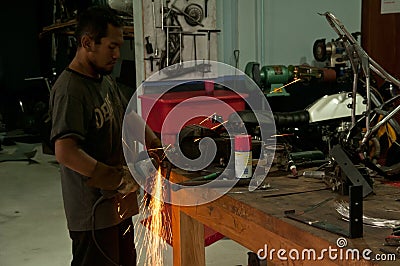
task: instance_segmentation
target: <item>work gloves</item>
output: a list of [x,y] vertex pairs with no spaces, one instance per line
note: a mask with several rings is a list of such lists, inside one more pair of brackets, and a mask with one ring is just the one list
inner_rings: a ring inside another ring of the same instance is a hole
[[160,139],[158,138],[154,138],[150,143],[148,148],[151,149],[162,148],[162,144]]
[[128,167],[127,166],[123,166],[122,171],[122,175],[121,182],[117,190],[120,193],[124,195],[126,195],[132,192],[134,192],[138,190],[139,189],[139,185],[133,177]]
[[147,152],[149,157],[154,158],[159,164],[164,158],[165,160],[165,156],[161,141],[159,138],[154,138],[146,148],[147,148]]
[[139,186],[135,180],[132,176],[127,166],[121,167],[109,166],[98,161],[96,164],[95,168],[87,181],[87,184],[92,187],[100,188],[104,191],[117,191],[120,193],[125,195],[138,190]]

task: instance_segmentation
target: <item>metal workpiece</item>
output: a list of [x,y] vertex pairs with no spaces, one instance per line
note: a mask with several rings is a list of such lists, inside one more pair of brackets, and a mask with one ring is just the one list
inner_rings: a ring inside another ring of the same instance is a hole
[[352,183],[355,186],[362,186],[363,196],[364,197],[365,197],[370,194],[373,190],[369,183],[368,183],[364,177],[358,170],[351,161],[340,145],[337,145],[333,147],[331,151],[331,155],[336,162],[338,163],[339,167],[343,170],[347,177]]
[[[400,88],[400,81],[391,75],[368,55],[355,38],[346,28],[342,22],[329,12],[326,12],[320,15],[325,16],[325,17],[332,28],[338,34],[340,39],[344,42],[346,51],[354,73],[359,73],[360,70],[364,75],[366,88],[366,94],[365,127],[367,129],[361,145],[365,145],[376,131],[384,124],[393,118],[394,115],[400,111],[400,107],[399,106],[393,110],[387,113],[387,114],[379,123],[372,127],[370,126],[371,104],[372,98],[371,94],[370,70],[387,81]],[[358,79],[358,75],[354,74],[353,95],[355,95]],[[353,101],[353,108],[355,108],[355,101]],[[353,126],[355,122],[354,115],[353,117]]]

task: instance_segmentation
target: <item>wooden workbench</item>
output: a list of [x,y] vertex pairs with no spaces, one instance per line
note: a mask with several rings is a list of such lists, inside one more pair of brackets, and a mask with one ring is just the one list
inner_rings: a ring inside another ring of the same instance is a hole
[[[276,252],[272,254],[272,261],[267,258],[269,264],[278,265],[398,265],[400,258],[395,262],[381,262],[362,260],[331,260],[326,252],[323,259],[318,261],[308,260],[291,260],[288,252],[292,249],[297,249],[300,253],[305,249],[315,249],[318,257],[320,251],[330,247],[338,249],[336,242],[340,235],[323,230],[286,218],[284,214],[284,210],[295,210],[297,214],[307,210],[303,215],[312,219],[324,221],[341,227],[348,231],[348,223],[342,219],[335,209],[335,201],[348,201],[348,196],[342,196],[326,187],[324,181],[302,177],[298,179],[292,179],[284,175],[282,176],[268,176],[265,181],[270,184],[272,189],[263,191],[249,192],[247,188],[234,188],[227,194],[209,203],[196,206],[172,206],[173,260],[175,266],[198,265],[205,265],[204,236],[204,224],[254,252],[268,247],[268,257],[272,249],[284,249],[288,253],[280,255],[289,259],[285,261],[279,259]],[[383,183],[378,180],[374,186],[374,193],[364,198],[364,216],[389,219],[400,219],[400,202],[395,200],[400,198],[400,189]],[[377,254],[384,254],[379,248],[383,248],[395,254],[395,248],[383,246],[384,238],[393,231],[389,228],[376,228],[364,225],[364,238],[352,239],[346,238],[348,243],[346,248],[362,250],[369,248],[373,251],[372,258]],[[171,178],[175,182],[187,179],[179,173],[172,173]],[[181,196],[190,197],[191,193],[185,189],[178,191]],[[331,254],[340,255],[339,251]]]

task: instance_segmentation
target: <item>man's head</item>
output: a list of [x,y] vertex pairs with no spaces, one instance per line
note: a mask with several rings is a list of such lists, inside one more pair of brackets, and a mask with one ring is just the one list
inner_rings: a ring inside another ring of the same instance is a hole
[[88,8],[78,16],[78,21],[75,35],[77,42],[78,50],[87,62],[92,72],[103,75],[111,73],[116,62],[116,61],[120,56],[120,47],[123,43],[123,23],[114,10],[108,7],[98,6]]

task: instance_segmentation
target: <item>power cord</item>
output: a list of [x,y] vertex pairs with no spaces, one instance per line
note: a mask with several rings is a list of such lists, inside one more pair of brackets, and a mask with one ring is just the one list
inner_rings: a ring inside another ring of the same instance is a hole
[[105,258],[113,264],[113,265],[118,266],[122,266],[109,257],[100,246],[96,239],[95,232],[95,212],[97,207],[100,203],[108,198],[110,198],[103,195],[97,200],[93,206],[92,211],[92,228],[91,233],[92,231],[92,237],[94,242],[96,246]]

